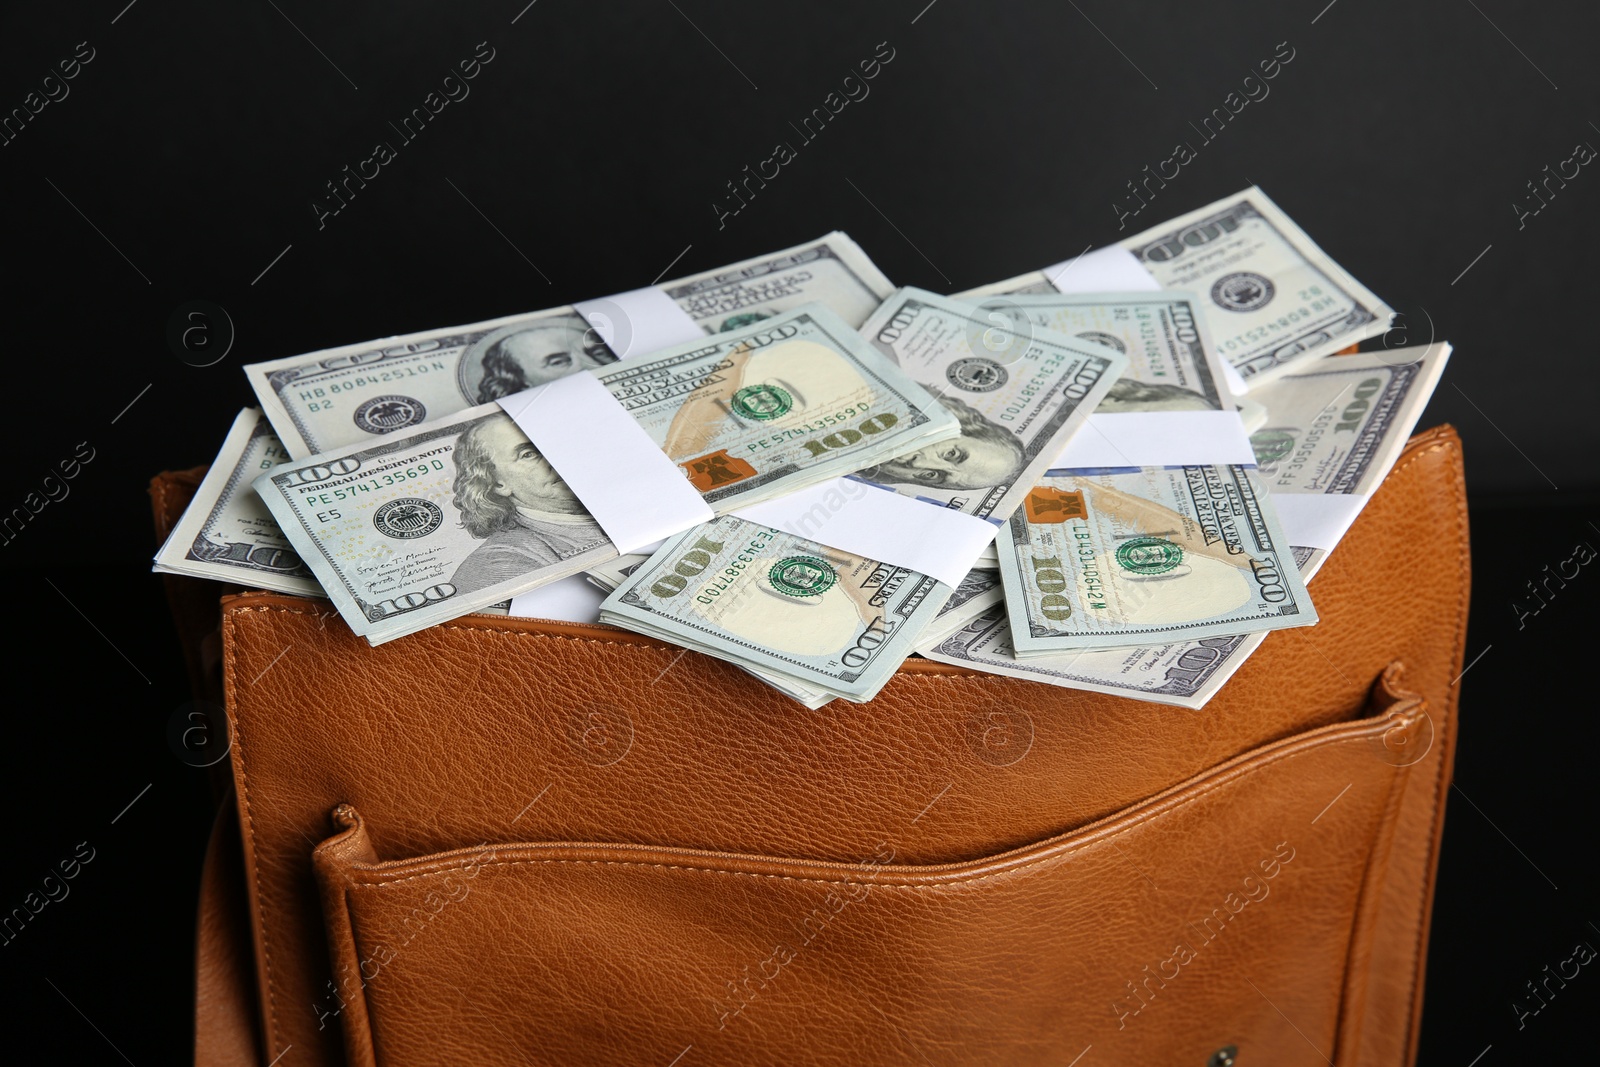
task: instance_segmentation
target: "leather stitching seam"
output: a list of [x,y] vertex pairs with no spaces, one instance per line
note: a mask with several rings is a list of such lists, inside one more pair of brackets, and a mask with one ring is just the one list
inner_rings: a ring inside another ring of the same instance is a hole
[[[1170,805],[1141,813],[1124,826],[1050,854],[1019,862],[1001,871],[968,875],[930,875],[944,880],[934,883],[868,882],[762,873],[631,860],[592,860],[555,858],[493,861],[445,868],[377,882],[355,882],[347,876],[347,892],[359,889],[382,889],[425,878],[435,878],[466,870],[467,866],[488,867],[509,867],[533,865],[610,866],[637,867],[739,877],[770,879],[832,886],[836,885],[919,890],[956,888],[1020,873],[1041,865],[1070,860],[1083,848],[1113,840],[1206,799],[1243,778],[1243,768],[1235,768],[1233,773],[1199,787],[1189,795],[1173,799]],[[1287,763],[1326,749],[1318,743],[1311,747],[1270,757],[1270,763]],[[1334,739],[1326,744],[1340,747],[1370,738],[1374,734],[1369,730],[1350,737]]]
[[[487,625],[474,625],[447,622],[433,625],[429,630],[454,630],[483,632],[506,637],[542,639],[557,639],[590,644],[650,648],[654,646],[628,641],[609,640],[565,634],[510,631]],[[319,617],[324,614],[290,607],[262,605],[229,608],[227,612],[229,616],[245,613],[269,613]]]

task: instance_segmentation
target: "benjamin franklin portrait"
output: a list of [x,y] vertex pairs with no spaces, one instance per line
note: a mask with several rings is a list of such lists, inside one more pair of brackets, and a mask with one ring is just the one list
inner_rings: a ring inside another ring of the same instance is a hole
[[615,356],[580,317],[572,313],[497,328],[471,344],[462,355],[458,373],[461,389],[479,405],[581,371],[615,362]]
[[960,426],[960,436],[933,444],[857,472],[860,477],[870,481],[949,489],[978,489],[1011,483],[1024,464],[1022,443],[1014,434],[990,421],[981,413],[957,397],[946,395],[939,400],[956,418]]
[[459,592],[469,592],[504,582],[605,543],[606,536],[574,494],[508,415],[498,414],[483,417],[459,438],[454,452],[456,471],[453,500],[468,534],[485,540],[457,568],[451,580]]
[[1124,377],[1117,380],[1096,409],[1096,413],[1109,413],[1163,411],[1218,411],[1217,406],[1200,393],[1174,383],[1146,383]]

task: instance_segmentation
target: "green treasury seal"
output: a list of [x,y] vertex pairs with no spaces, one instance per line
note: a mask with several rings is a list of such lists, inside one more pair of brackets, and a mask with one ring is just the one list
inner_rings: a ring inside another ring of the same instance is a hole
[[741,388],[734,393],[730,402],[735,413],[748,418],[759,420],[767,420],[779,417],[790,411],[793,405],[793,399],[784,389],[772,384],[758,384]]
[[837,574],[833,567],[823,560],[808,556],[787,557],[771,567],[768,577],[774,588],[779,592],[792,597],[810,597],[822,595],[837,582]]
[[1279,428],[1265,428],[1251,435],[1249,442],[1260,466],[1268,467],[1289,456],[1295,448],[1296,438],[1291,430]]
[[1115,558],[1123,569],[1135,575],[1158,575],[1172,570],[1182,561],[1183,551],[1176,543],[1160,538],[1142,537],[1129,540],[1116,549]]

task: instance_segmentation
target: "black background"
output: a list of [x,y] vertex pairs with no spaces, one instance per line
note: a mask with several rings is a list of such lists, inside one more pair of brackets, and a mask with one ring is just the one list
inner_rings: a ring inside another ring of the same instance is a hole
[[[3,548],[9,694],[0,911],[9,911],[85,839],[97,852],[71,889],[0,951],[6,1044],[75,1063],[172,1063],[189,1054],[194,895],[208,818],[206,774],[177,760],[166,733],[188,690],[151,557],[147,478],[208,461],[249,393],[241,364],[385,335],[473,321],[640,286],[846,229],[894,280],[949,292],[1053,263],[1119,237],[1114,201],[1248,75],[1286,41],[1295,58],[1122,233],[1131,233],[1256,182],[1356,276],[1402,311],[1403,344],[1450,338],[1456,355],[1421,426],[1452,421],[1465,437],[1477,567],[1461,740],[1433,926],[1422,1058],[1425,1064],[1530,1062],[1592,1038],[1600,980],[1586,969],[1519,1030],[1510,1002],[1582,939],[1600,946],[1591,818],[1595,747],[1590,659],[1600,575],[1588,568],[1520,625],[1512,600],[1583,540],[1600,547],[1594,254],[1600,178],[1585,168],[1536,215],[1517,216],[1527,183],[1600,138],[1595,7],[1488,0],[998,4],[963,0],[778,4],[708,0],[315,5],[296,0],[217,3],[102,0],[83,5],[11,5],[0,17],[0,113],[10,113],[86,40],[95,58],[0,151],[5,302],[0,511],[7,512],[85,440],[96,454],[71,487]],[[210,367],[189,366],[166,342],[169,317],[194,298],[220,304],[235,328],[230,353]],[[404,147],[390,129],[483,41],[495,51],[470,91]],[[885,40],[895,57],[815,142],[800,147],[790,128]],[[789,140],[800,153],[740,214],[718,220],[724,184]],[[311,203],[382,140],[400,152],[340,213],[319,222]],[[1383,611],[1385,575],[1372,574],[1373,611]]]

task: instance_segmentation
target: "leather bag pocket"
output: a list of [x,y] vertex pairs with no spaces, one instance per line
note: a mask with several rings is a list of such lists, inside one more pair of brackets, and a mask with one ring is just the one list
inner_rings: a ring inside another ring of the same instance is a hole
[[1060,1064],[1205,1064],[1230,1047],[1245,1061],[1288,1067],[1336,1063],[1358,1035],[1344,976],[1365,953],[1378,894],[1369,883],[1382,868],[1408,765],[1426,747],[1428,718],[1422,703],[1396,689],[1397,666],[1375,688],[1376,715],[1307,732],[1250,752],[1090,826],[972,862],[898,865],[893,838],[853,864],[681,849],[581,843],[489,844],[411,859],[379,860],[362,817],[346,804],[333,813],[339,831],[314,854],[336,976],[322,1013],[342,1025],[352,1065],[502,1064]]

